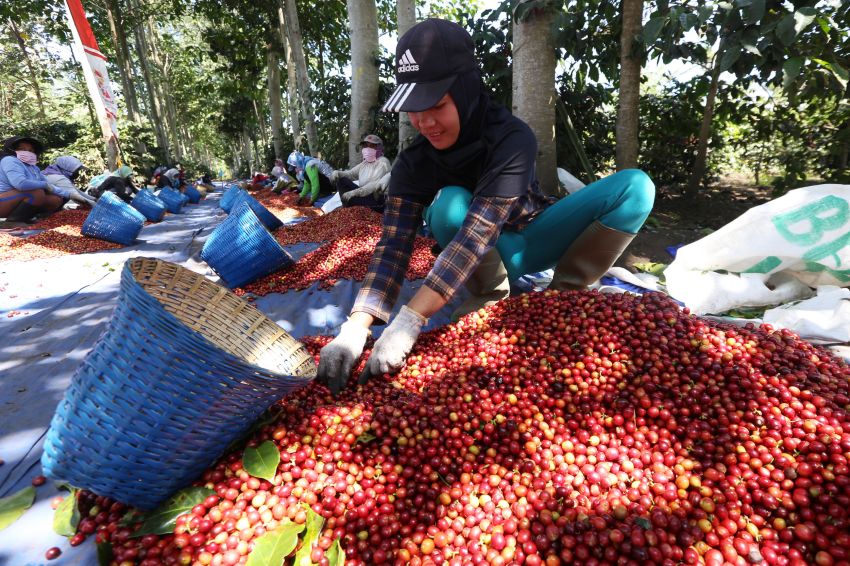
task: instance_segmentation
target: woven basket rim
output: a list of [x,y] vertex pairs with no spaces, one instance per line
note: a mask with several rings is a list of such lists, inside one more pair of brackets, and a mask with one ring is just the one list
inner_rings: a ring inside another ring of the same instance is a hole
[[133,284],[138,285],[158,306],[164,314],[180,324],[189,332],[207,344],[219,349],[242,365],[248,366],[265,379],[269,379],[271,375],[278,376],[286,376],[303,380],[307,382],[314,380],[316,369],[315,364],[311,374],[303,376],[285,374],[273,369],[261,366],[232,351],[227,345],[214,342],[205,335],[191,327],[169,310],[165,306],[157,297],[147,291],[146,287],[137,278],[132,266],[138,262],[151,262],[159,264],[168,264],[175,267],[178,272],[183,272],[200,282],[199,286],[214,286],[217,292],[224,291],[225,295],[230,295],[246,304],[246,307],[255,309],[261,320],[260,324],[269,323],[280,329],[285,339],[296,343],[302,348],[306,348],[300,341],[291,336],[288,332],[258,309],[234,293],[228,288],[217,285],[202,275],[192,271],[180,265],[155,258],[139,256],[128,259],[125,263],[124,270],[132,280]]

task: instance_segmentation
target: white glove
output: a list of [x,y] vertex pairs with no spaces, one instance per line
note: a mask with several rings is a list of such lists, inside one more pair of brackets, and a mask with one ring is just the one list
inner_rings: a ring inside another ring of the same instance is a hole
[[356,361],[362,353],[370,330],[359,324],[350,320],[343,324],[337,337],[321,349],[317,378],[321,381],[326,383],[335,396],[345,385]]
[[351,196],[351,191],[344,193],[340,193],[340,201],[344,204],[345,204],[350,200]]
[[428,319],[405,305],[376,342],[364,369],[359,378],[360,383],[365,383],[369,378],[385,373],[394,372],[401,368],[421,331]]
[[339,176],[339,171],[335,170],[331,173],[330,180],[333,184],[334,183],[338,180]]
[[73,189],[69,195],[70,200],[74,201],[74,202],[88,206],[93,206],[96,204],[96,200],[89,196],[83,193],[76,189]]

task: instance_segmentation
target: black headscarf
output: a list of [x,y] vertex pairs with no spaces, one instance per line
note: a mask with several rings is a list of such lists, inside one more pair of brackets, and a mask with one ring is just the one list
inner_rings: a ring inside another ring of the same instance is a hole
[[[507,109],[491,100],[482,81],[478,69],[457,76],[448,91],[457,107],[460,123],[460,132],[457,142],[445,150],[437,150],[423,135],[418,135],[410,146],[399,155],[391,175],[389,194],[411,199],[426,205],[431,202],[437,190],[445,186],[456,185],[465,187],[477,194],[489,196],[520,196],[517,187],[491,182],[501,175],[506,164],[501,158],[504,154],[502,142],[509,138],[523,144],[531,144],[536,147],[536,141],[525,123],[511,115]],[[501,150],[493,152],[498,145]]]

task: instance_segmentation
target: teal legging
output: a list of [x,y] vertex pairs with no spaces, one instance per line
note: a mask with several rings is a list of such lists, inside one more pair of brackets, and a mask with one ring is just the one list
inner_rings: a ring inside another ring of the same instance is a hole
[[311,202],[315,202],[319,196],[320,187],[318,167],[314,164],[308,164],[305,169],[304,181],[302,190],[298,197],[302,198],[305,197],[309,194]]
[[[635,169],[621,171],[597,181],[549,206],[520,232],[504,230],[499,236],[496,245],[511,280],[554,267],[573,241],[593,222],[598,221],[607,227],[633,234],[639,231],[652,209],[655,193],[654,184],[644,172]],[[425,211],[425,220],[440,245],[445,248],[462,226],[472,200],[472,194],[465,187],[449,186],[440,190],[432,203]]]

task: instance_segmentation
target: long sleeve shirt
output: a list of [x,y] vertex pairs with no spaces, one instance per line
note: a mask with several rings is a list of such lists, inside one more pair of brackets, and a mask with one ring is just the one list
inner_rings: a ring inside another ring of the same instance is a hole
[[0,161],[0,193],[12,190],[25,191],[40,190],[49,190],[48,183],[38,166],[25,164],[14,156],[5,156]]
[[[525,197],[487,197],[479,195],[473,199],[462,227],[437,259],[423,284],[448,301],[477,268],[481,257],[494,246],[503,229],[519,231],[544,208],[539,200]],[[388,196],[385,205],[382,236],[377,246],[366,277],[355,301],[352,312],[366,312],[381,321],[387,321],[396,301],[408,267],[417,231],[422,221],[424,206],[412,200]]]
[[[364,160],[359,163],[350,169],[344,170],[339,170],[335,172],[338,177],[348,178],[358,182],[358,186],[362,189],[370,189],[367,195],[381,187],[380,181],[391,169],[391,162],[383,156],[370,163]],[[358,196],[366,196],[362,193],[358,193]]]

